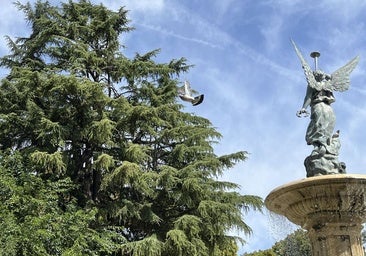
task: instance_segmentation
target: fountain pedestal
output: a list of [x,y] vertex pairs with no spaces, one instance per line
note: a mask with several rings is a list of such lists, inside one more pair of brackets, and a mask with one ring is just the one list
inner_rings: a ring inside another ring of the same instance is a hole
[[308,178],[286,184],[277,188],[270,193],[265,200],[265,204],[268,209],[273,212],[284,216],[292,222],[307,230],[312,244],[312,251],[314,256],[364,256],[361,238],[361,233],[362,225],[366,220],[366,175],[337,174],[333,175],[325,175]]

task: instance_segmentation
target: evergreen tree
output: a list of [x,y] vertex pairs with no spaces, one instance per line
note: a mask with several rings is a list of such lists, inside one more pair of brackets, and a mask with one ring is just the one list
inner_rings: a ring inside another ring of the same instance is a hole
[[[1,59],[1,65],[10,69],[9,75],[2,80],[0,88],[0,149],[3,153],[2,164],[5,174],[0,177],[1,191],[8,191],[6,195],[1,193],[2,207],[0,218],[4,220],[0,240],[1,244],[11,244],[7,255],[229,255],[240,238],[227,235],[234,228],[249,234],[252,230],[243,220],[243,213],[250,209],[262,210],[262,199],[256,196],[238,194],[238,184],[218,180],[222,172],[247,158],[243,151],[217,157],[212,146],[222,137],[207,119],[182,111],[183,106],[177,102],[177,87],[180,75],[190,69],[185,58],[174,59],[164,64],[153,60],[160,50],[155,50],[128,58],[121,53],[120,37],[131,30],[124,7],[115,12],[101,5],[93,5],[88,0],[70,1],[53,7],[49,2],[39,0],[34,5],[17,3],[18,8],[24,12],[31,29],[30,36],[13,40],[7,37],[11,53]],[[7,159],[17,159],[17,166],[6,165]],[[25,207],[19,207],[25,201]],[[15,234],[6,231],[14,230]]]
[[274,253],[272,249],[268,249],[266,250],[261,250],[250,253],[245,253],[241,256],[276,256],[278,255]]
[[242,255],[244,256],[312,256],[311,249],[311,243],[306,231],[302,229],[299,229],[288,235],[285,239],[284,239],[275,243],[270,249],[257,251],[250,253],[246,253]]
[[275,244],[272,248],[276,255],[281,256],[285,256],[289,255],[294,256],[311,256],[312,254],[311,249],[311,245],[310,240],[306,231],[302,229],[297,229],[297,230],[290,234],[284,239],[283,240],[276,243]]
[[44,180],[26,167],[19,152],[2,152],[0,160],[0,186],[1,190],[0,197],[1,202],[0,209],[0,227],[2,231],[0,235],[0,255],[62,255],[68,255],[72,256],[79,255],[102,255],[106,253],[111,253],[119,248],[112,240],[119,241],[120,237],[106,230],[96,230],[90,226],[95,222],[96,209],[81,209],[74,201],[72,195],[75,186],[68,177],[56,181]]

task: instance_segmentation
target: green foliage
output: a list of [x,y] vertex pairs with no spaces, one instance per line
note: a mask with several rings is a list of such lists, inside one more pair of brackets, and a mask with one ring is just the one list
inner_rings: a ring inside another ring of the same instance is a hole
[[77,206],[72,194],[75,187],[69,178],[60,179],[56,181],[44,180],[38,176],[33,172],[27,172],[21,156],[17,153],[13,154],[1,154],[0,177],[0,187],[1,191],[0,196],[1,201],[0,210],[0,228],[3,231],[0,236],[0,255],[61,255],[61,252],[65,252],[65,255],[101,255],[98,253],[106,253],[111,252],[116,249],[116,245],[111,242],[108,236],[113,237],[104,230],[97,230],[90,228],[90,225],[95,222],[96,209],[83,209]]
[[281,241],[276,243],[273,247],[273,251],[277,254],[275,255],[284,256],[288,255],[299,256],[310,256],[312,255],[311,250],[311,246],[310,241],[305,230],[299,229],[294,232],[286,237],[285,239]]
[[157,239],[155,235],[152,235],[141,240],[123,244],[122,247],[121,251],[123,255],[146,256],[150,256],[161,255],[162,253],[162,242]]
[[276,256],[278,255],[274,253],[272,249],[267,249],[269,250],[261,250],[250,253],[246,253],[241,256]]
[[127,59],[120,50],[119,38],[132,29],[128,24],[127,13],[123,7],[114,13],[101,5],[94,5],[86,0],[64,2],[58,8],[40,0],[33,5],[17,3],[18,8],[24,12],[31,29],[31,36],[14,40],[7,38],[11,53],[1,59],[1,65],[10,69],[9,75],[0,82],[0,149],[2,156],[0,163],[1,205],[0,217],[2,228],[0,241],[3,255],[235,255],[240,238],[228,236],[228,230],[237,229],[250,235],[251,229],[243,220],[243,214],[250,209],[261,210],[263,204],[262,199],[256,196],[238,194],[238,184],[218,180],[219,176],[237,163],[246,159],[246,152],[242,151],[220,156],[215,155],[212,145],[222,137],[207,119],[180,111],[184,107],[176,102],[179,76],[190,69],[184,58],[164,63],[157,63],[153,60],[160,50],[155,50]]
[[311,249],[311,244],[306,231],[301,229],[299,229],[294,232],[290,234],[284,239],[275,243],[271,249],[265,250],[261,250],[250,253],[243,254],[243,256],[300,256],[312,256]]
[[38,167],[41,171],[40,172],[48,174],[50,173],[54,173],[58,176],[62,175],[62,173],[65,169],[65,165],[62,159],[62,156],[60,152],[55,152],[51,154],[44,152],[43,152],[36,151],[31,154],[30,155],[31,164],[33,164]]

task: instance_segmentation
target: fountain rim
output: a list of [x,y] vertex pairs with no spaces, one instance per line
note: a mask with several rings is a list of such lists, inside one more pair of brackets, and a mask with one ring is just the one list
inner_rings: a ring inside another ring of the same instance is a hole
[[[313,226],[315,222],[325,222],[344,223],[349,224],[349,219],[357,220],[356,222],[360,224],[366,221],[366,203],[365,199],[353,201],[354,196],[364,198],[365,196],[360,197],[359,193],[348,192],[344,193],[344,189],[349,186],[352,191],[361,191],[360,193],[365,194],[366,188],[366,175],[362,174],[331,174],[306,178],[288,183],[274,189],[266,198],[264,202],[267,209],[271,212],[284,216],[292,222],[306,229]],[[336,202],[329,204],[329,199],[335,198]],[[328,206],[327,210],[324,206]],[[331,213],[339,213],[336,215]]]
[[272,190],[269,194],[270,195],[277,192],[281,191],[281,193],[292,190],[294,186],[295,187],[300,188],[306,187],[312,184],[312,183],[316,183],[319,185],[327,184],[330,182],[335,183],[333,184],[340,183],[348,182],[352,183],[352,181],[356,182],[364,181],[366,184],[366,174],[331,174],[327,175],[321,175],[302,179],[293,181],[280,186]]
[[[350,186],[354,189],[361,188],[362,186],[364,192],[366,189],[366,175],[362,174],[328,174],[330,175],[325,175],[306,178],[288,183],[278,187],[268,194],[264,202],[267,209],[272,212],[285,216],[292,222],[298,225],[303,226],[308,215],[310,214],[324,212],[316,207],[319,203],[321,206],[323,201],[327,204],[328,197],[338,197],[345,184]],[[304,199],[312,200],[314,205],[303,208],[307,210],[301,213],[295,208],[295,212],[291,210],[291,205],[295,205]],[[328,192],[315,192],[318,190],[314,190],[314,193],[308,189],[313,187],[317,187],[322,191],[328,187],[333,187],[334,189]],[[364,217],[365,213],[363,209],[361,212]],[[333,207],[332,209],[329,209],[330,212],[334,211]],[[344,196],[348,196],[347,192]],[[366,218],[362,217],[363,221]],[[294,218],[295,215],[299,217]],[[305,191],[305,195],[302,191]]]

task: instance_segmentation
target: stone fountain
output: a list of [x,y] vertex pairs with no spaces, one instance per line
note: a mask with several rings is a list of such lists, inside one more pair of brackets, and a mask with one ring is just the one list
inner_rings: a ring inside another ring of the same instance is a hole
[[349,88],[349,75],[358,63],[358,56],[341,68],[329,75],[317,69],[317,58],[321,55],[317,51],[310,54],[315,60],[315,71],[311,70],[296,45],[292,42],[296,52],[300,59],[305,73],[308,86],[303,106],[296,114],[300,117],[309,116],[306,107],[311,106],[310,121],[306,134],[307,145],[313,145],[313,150],[309,156],[305,158],[304,164],[307,174],[307,178],[289,183],[274,189],[265,200],[266,207],[273,212],[285,216],[289,220],[307,230],[312,246],[313,256],[364,256],[361,238],[362,225],[366,220],[366,175],[352,174],[346,174],[345,164],[338,161],[338,152],[340,147],[339,138],[339,131],[334,133],[335,116],[330,105],[335,101],[332,91],[343,91]]
[[268,195],[265,201],[266,207],[270,210],[278,214],[286,216],[289,220],[307,230],[309,235],[312,246],[312,251],[314,256],[364,256],[361,240],[361,233],[362,225],[366,220],[366,175],[334,174],[336,175],[325,175],[312,177],[289,183],[275,189]]

